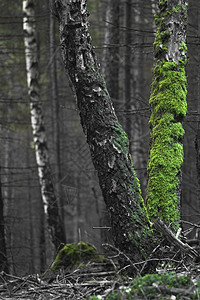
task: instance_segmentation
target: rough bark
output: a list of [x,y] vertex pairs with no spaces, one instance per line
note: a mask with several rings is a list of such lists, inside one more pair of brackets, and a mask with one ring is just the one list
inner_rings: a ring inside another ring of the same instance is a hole
[[135,261],[146,257],[152,245],[150,241],[149,225],[145,213],[139,184],[133,168],[129,153],[129,141],[118,120],[114,111],[110,97],[106,88],[105,82],[100,72],[93,48],[91,44],[91,39],[88,29],[88,13],[86,9],[86,0],[80,0],[72,1],[68,0],[55,1],[55,12],[59,20],[60,26],[60,45],[64,64],[75,90],[83,130],[86,135],[94,165],[98,173],[100,186],[110,215],[115,245],[124,252],[131,256]]
[[[196,156],[196,160],[197,176],[197,180],[198,184],[197,193],[198,201],[200,204],[200,84],[199,80],[198,81],[198,98],[197,111],[198,115],[197,124],[197,131],[195,140]],[[200,5],[198,8],[198,35],[200,35],[200,19],[199,21],[200,15]],[[200,70],[198,73],[198,79],[199,79],[200,73]],[[200,57],[198,54],[198,59],[200,62]],[[198,44],[198,49],[199,51],[200,47]],[[200,207],[199,205],[198,210],[199,212]],[[198,69],[199,71],[199,68]]]
[[40,184],[45,216],[48,225],[49,233],[56,250],[59,248],[60,244],[65,241],[63,228],[62,228],[58,212],[57,200],[55,196],[53,182],[52,183],[51,173],[45,128],[44,124],[42,111],[39,90],[39,74],[37,48],[38,48],[36,35],[35,20],[35,5],[34,0],[23,0],[23,10],[24,16],[23,23],[24,35],[25,53],[27,73],[27,80],[30,103],[31,121],[33,133],[34,144]]
[[150,101],[151,107],[151,114],[150,125],[152,126],[150,156],[148,166],[148,173],[149,177],[147,195],[147,208],[151,219],[153,220],[158,217],[168,223],[173,223],[174,228],[176,228],[180,217],[180,212],[179,208],[180,198],[181,168],[183,161],[183,148],[182,141],[184,133],[182,126],[182,122],[187,110],[186,96],[187,92],[185,70],[187,48],[186,43],[187,7],[187,1],[183,0],[159,0],[159,12],[155,19],[156,21],[157,31],[154,44],[155,52],[155,57],[154,80],[152,86]]

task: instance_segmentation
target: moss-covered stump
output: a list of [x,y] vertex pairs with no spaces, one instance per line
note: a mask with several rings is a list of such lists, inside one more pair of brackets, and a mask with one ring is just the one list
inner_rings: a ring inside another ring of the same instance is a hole
[[82,242],[78,242],[80,243],[76,243],[66,244],[58,253],[48,272],[52,271],[53,272],[61,270],[59,269],[69,270],[69,271],[76,267],[80,265],[84,265],[90,262],[107,262],[108,260],[104,257],[102,255],[98,254],[96,248],[92,245],[88,243]]

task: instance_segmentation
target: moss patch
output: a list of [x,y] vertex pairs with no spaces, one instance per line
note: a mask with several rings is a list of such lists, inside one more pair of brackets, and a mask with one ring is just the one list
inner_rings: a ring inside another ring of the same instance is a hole
[[81,264],[84,264],[90,262],[105,262],[108,260],[107,259],[97,253],[97,251],[94,246],[88,243],[83,242],[79,242],[79,243],[75,244],[77,243],[66,244],[58,253],[55,260],[52,265],[50,269],[50,271],[56,271],[60,269],[61,268],[66,268],[64,269],[70,268],[70,269],[77,266]]
[[[117,290],[110,294],[105,300],[130,299],[171,299],[170,296],[174,294],[169,290],[175,288],[177,289],[189,289],[191,282],[191,278],[188,276],[178,276],[171,273],[166,273],[162,274],[148,274],[143,277],[139,277],[134,279],[128,286],[122,286]],[[180,294],[176,293],[176,299],[183,299],[182,297],[181,290],[180,290]],[[89,299],[103,299],[99,296],[94,296]],[[191,299],[197,299],[194,293],[194,298]]]
[[150,99],[151,111],[150,125],[152,129],[151,136],[150,158],[148,164],[148,174],[149,178],[147,192],[147,197],[146,201],[148,214],[151,221],[153,221],[158,217],[168,223],[174,223],[174,228],[177,228],[179,217],[179,182],[180,172],[183,161],[183,148],[182,141],[184,133],[181,122],[186,115],[187,109],[186,97],[187,93],[187,85],[185,71],[185,65],[187,61],[186,56],[187,47],[184,41],[180,42],[177,52],[177,56],[182,58],[177,62],[168,60],[167,51],[168,53],[168,42],[171,33],[168,30],[166,19],[172,14],[179,13],[183,6],[169,7],[168,1],[159,1],[160,13],[156,17],[157,32],[154,45],[155,49],[156,64],[154,70],[154,77]]
[[151,142],[150,159],[148,165],[149,180],[148,185],[147,208],[149,216],[151,220],[159,217],[168,223],[175,222],[179,219],[179,213],[177,208],[179,180],[178,176],[183,162],[183,147],[181,142],[184,134],[181,122],[182,118],[186,115],[187,108],[186,99],[186,92],[187,94],[185,72],[183,67],[178,67],[178,65],[172,62],[166,62],[160,61],[155,68],[154,74],[155,78],[153,83],[150,101],[152,112],[150,120],[150,124],[152,128],[151,137]]

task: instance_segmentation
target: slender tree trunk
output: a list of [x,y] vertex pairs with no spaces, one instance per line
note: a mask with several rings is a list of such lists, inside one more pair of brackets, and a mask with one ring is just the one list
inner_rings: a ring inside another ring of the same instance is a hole
[[[58,199],[59,206],[60,208],[59,212],[61,217],[62,225],[63,229],[64,227],[64,201],[62,193],[61,195],[61,190],[60,183],[62,178],[61,173],[61,169],[60,146],[60,119],[59,102],[59,98],[57,84],[56,59],[55,36],[55,17],[53,16],[51,12],[50,11],[49,18],[49,38],[50,46],[49,50],[50,58],[50,72],[51,94],[52,99],[53,117],[53,130],[55,149],[55,156],[56,160],[55,164],[56,180],[56,184]],[[54,6],[53,5],[54,0],[50,0],[50,7]]]
[[119,108],[119,57],[120,59],[119,50],[119,39],[120,11],[119,7],[120,3],[120,0],[107,0],[106,9],[106,14],[104,40],[104,47],[102,63],[102,72],[107,84],[107,88],[111,97],[113,101],[114,106],[116,110]]
[[43,202],[45,217],[49,231],[50,237],[57,251],[61,243],[65,241],[64,233],[59,216],[57,200],[55,196],[53,182],[52,182],[46,136],[39,92],[39,76],[37,48],[37,44],[35,22],[35,4],[34,0],[24,0],[23,5],[24,21],[23,19],[24,35],[25,51],[27,74],[27,78],[29,97],[30,101],[31,121],[33,132],[34,143],[40,183],[41,189],[41,194]]
[[[28,189],[28,196],[27,194],[28,202],[28,212],[29,224],[29,228],[30,248],[31,257],[30,266],[31,270],[30,271],[31,273],[35,273],[36,272],[35,265],[37,265],[35,262],[35,249],[34,245],[35,241],[34,236],[34,229],[33,216],[34,214],[32,206],[32,194],[30,190],[31,182],[31,178],[29,172],[28,175],[27,181]],[[30,149],[29,151],[30,145],[30,132],[28,129],[27,134],[26,142],[27,140],[26,148],[27,146],[26,159],[26,165],[28,166],[32,165],[30,163]]]
[[[12,186],[9,186],[9,181],[11,180],[10,171],[11,170],[9,170],[12,165],[11,139],[10,128],[6,128],[5,131],[5,143],[4,143],[2,156],[3,160],[2,161],[5,168],[5,175],[3,179],[4,185],[2,188],[2,193],[4,208],[4,210],[5,222],[13,217],[13,208],[14,190]],[[7,226],[7,221],[5,230],[6,234],[5,237],[6,241],[6,245],[8,269],[10,274],[14,274],[14,256],[13,252],[14,242],[14,236],[12,226]],[[10,121],[11,110],[11,104],[10,100],[7,106],[7,118],[8,124],[11,120]],[[7,81],[9,86],[13,86],[13,82],[11,74],[9,73],[7,77]],[[12,97],[12,92],[10,91],[9,90],[8,95],[11,100]],[[16,146],[14,140],[12,146]]]
[[125,107],[127,115],[126,114],[125,124],[126,132],[128,136],[130,143],[130,151],[131,153],[131,149],[132,123],[132,119],[128,117],[128,112],[130,112],[132,108],[131,101],[131,64],[132,60],[131,47],[131,43],[132,39],[131,32],[130,28],[132,27],[132,9],[131,0],[128,0],[124,3],[125,7],[125,14],[124,12],[125,18],[125,55],[124,76],[124,89]]
[[[196,157],[197,175],[198,187],[197,191],[198,201],[200,204],[200,81],[199,83],[200,77],[200,72],[198,72],[198,99],[197,110],[198,114],[197,127],[196,139],[195,143],[196,149]],[[200,5],[198,8],[198,34],[200,38],[200,19],[199,21],[200,13]],[[200,61],[200,53],[198,57],[199,63]],[[197,47],[200,49],[200,46]],[[199,71],[199,68],[198,69]]]
[[146,129],[145,128],[146,123],[141,113],[143,105],[144,86],[144,49],[142,45],[144,44],[144,37],[141,36],[140,30],[143,31],[143,25],[142,14],[144,3],[139,0],[134,2],[132,13],[132,20],[134,20],[134,27],[132,23],[130,28],[136,27],[136,31],[132,32],[131,39],[131,44],[135,44],[135,48],[131,48],[131,54],[128,55],[131,56],[131,88],[131,102],[129,105],[132,113],[127,112],[127,118],[131,124],[130,141],[131,149],[131,153],[135,169],[140,179],[142,193],[145,194],[147,185],[146,172],[147,159],[146,154],[148,150],[145,146],[144,138]]
[[167,223],[173,223],[173,227],[176,228],[179,218],[180,190],[181,176],[180,172],[183,161],[183,149],[182,140],[184,133],[181,123],[186,114],[187,109],[186,98],[187,91],[186,86],[185,66],[186,62],[186,36],[187,14],[187,0],[172,0],[164,1],[159,1],[159,13],[156,17],[157,32],[154,43],[156,64],[154,70],[154,79],[151,92],[150,103],[152,112],[150,122],[152,128],[150,156],[148,166],[148,174],[147,207],[149,215],[152,220],[159,217]]
[[1,178],[0,181],[0,271],[4,271],[8,272],[8,267],[7,260],[6,249],[5,234],[4,213],[4,209],[2,193],[1,184]]
[[97,171],[101,188],[111,219],[114,240],[116,246],[136,260],[144,259],[152,246],[151,234],[149,235],[149,227],[145,212],[139,184],[133,168],[129,153],[129,142],[127,137],[117,119],[103,78],[100,72],[92,45],[88,27],[86,4],[85,0],[68,1],[68,0],[55,1],[55,11],[60,23],[60,39],[62,55],[65,67],[73,84],[76,95],[83,129],[89,145],[94,165]]

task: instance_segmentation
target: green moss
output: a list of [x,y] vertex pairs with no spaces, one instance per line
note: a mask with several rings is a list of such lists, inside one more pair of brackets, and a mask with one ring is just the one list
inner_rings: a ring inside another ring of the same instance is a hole
[[91,261],[92,262],[101,262],[108,261],[104,257],[98,254],[95,248],[95,247],[88,243],[80,242],[79,243],[75,244],[77,243],[66,244],[58,253],[55,260],[52,265],[50,269],[50,271],[55,271],[60,269],[61,268],[72,268],[77,266],[81,264],[84,264]]
[[126,134],[122,128],[120,124],[118,124],[114,126],[114,131],[115,135],[114,144],[117,148],[119,152],[124,153],[122,154],[126,155],[128,154],[129,146],[129,142],[128,138]]
[[151,111],[150,125],[152,129],[151,136],[151,142],[150,157],[148,165],[148,175],[149,177],[146,203],[147,201],[147,209],[150,220],[153,221],[158,217],[168,223],[173,222],[175,225],[179,219],[178,200],[179,202],[179,177],[181,166],[183,162],[183,150],[182,141],[184,133],[181,122],[186,115],[187,109],[186,97],[187,93],[187,85],[185,71],[185,65],[187,61],[186,55],[187,47],[184,41],[179,45],[179,51],[181,59],[179,62],[167,61],[167,50],[169,35],[165,23],[165,18],[170,14],[176,12],[183,7],[178,6],[170,10],[162,6],[168,5],[168,1],[160,1],[160,14],[156,16],[157,32],[154,45],[156,57],[156,65],[154,69],[154,77],[150,99]]
[[157,62],[154,72],[154,79],[150,101],[152,112],[150,120],[150,124],[152,128],[151,137],[151,142],[150,159],[148,165],[149,182],[148,183],[147,209],[151,220],[159,217],[168,223],[175,222],[179,219],[179,213],[177,208],[178,200],[177,190],[178,192],[179,181],[178,177],[183,160],[183,147],[181,143],[184,133],[181,122],[178,120],[182,120],[185,116],[187,111],[186,95],[187,91],[186,86],[186,78],[184,68],[173,62],[166,62],[162,61]]
[[[133,280],[128,286],[122,286],[117,290],[113,291],[105,300],[131,299],[164,299],[168,296],[169,298],[169,294],[167,294],[167,289],[174,288],[182,288],[188,289],[191,284],[191,278],[188,276],[178,276],[172,273],[166,273],[162,274],[147,274],[143,277],[138,277]],[[177,299],[182,299],[182,295],[180,291],[180,294],[176,294]],[[163,287],[162,292],[159,289],[159,287]],[[100,297],[98,298],[89,298],[92,299],[101,299]]]

